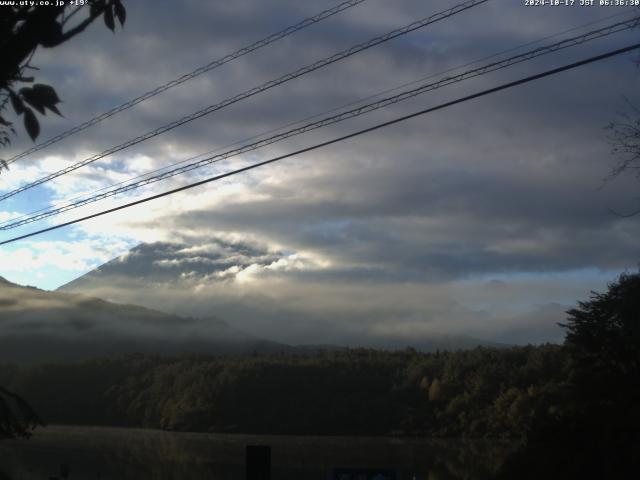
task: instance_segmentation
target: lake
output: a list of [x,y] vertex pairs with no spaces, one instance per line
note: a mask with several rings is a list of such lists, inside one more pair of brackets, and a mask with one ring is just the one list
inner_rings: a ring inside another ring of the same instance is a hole
[[392,472],[397,480],[490,479],[515,446],[505,442],[374,437],[327,437],[184,433],[139,429],[95,427],[50,426],[38,430],[30,440],[0,440],[0,480],[46,480],[59,474],[61,464],[68,465],[70,480],[131,480],[149,479],[162,480],[236,480],[245,478],[245,449],[247,445],[270,445],[273,480],[324,480],[338,478],[338,472],[368,471],[371,479],[373,472]]

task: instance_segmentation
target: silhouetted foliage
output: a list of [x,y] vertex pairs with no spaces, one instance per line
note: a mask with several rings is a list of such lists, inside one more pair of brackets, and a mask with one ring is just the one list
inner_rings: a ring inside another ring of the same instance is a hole
[[632,173],[640,180],[640,111],[634,106],[630,104],[630,111],[619,115],[618,120],[612,122],[606,127],[609,132],[609,140],[612,147],[612,153],[618,158],[618,162],[612,170],[611,174],[612,178],[626,172]]
[[[610,284],[606,293],[592,292],[590,300],[578,303],[578,307],[568,311],[567,324],[560,324],[567,329],[564,350],[566,354],[566,382],[562,390],[564,409],[547,426],[537,425],[527,438],[528,444],[506,464],[503,478],[542,478],[551,467],[558,478],[636,478],[640,468],[640,273],[621,275],[617,281]],[[542,466],[539,461],[543,456],[547,465]]]
[[[618,383],[640,378],[640,273],[621,275],[617,281],[609,285],[608,291],[602,294],[593,292],[589,301],[579,303],[577,308],[569,310],[567,324],[560,324],[567,329],[565,344],[569,349],[576,363],[576,368],[586,371],[591,375],[598,374],[602,380],[611,379]],[[599,389],[601,394],[609,395],[611,391]]]
[[[29,64],[37,47],[51,48],[62,44],[85,30],[96,19],[102,15],[105,24],[110,30],[115,31],[115,17],[123,26],[126,18],[126,11],[120,0],[84,0],[81,5],[54,5],[52,1],[47,6],[33,5],[40,2],[15,2],[14,6],[3,5],[0,20],[0,57],[2,61],[0,65],[0,145],[7,146],[10,142],[10,134],[16,133],[12,122],[5,118],[3,112],[10,103],[16,115],[22,117],[24,128],[34,142],[40,132],[40,123],[33,109],[43,116],[47,110],[60,115],[57,105],[61,102],[52,86],[34,82],[34,77],[26,74],[27,70],[38,70]],[[0,171],[8,166],[3,160],[0,164]]]
[[[607,180],[611,180],[625,173],[634,175],[640,181],[640,110],[635,106],[629,103],[629,111],[619,115],[618,119],[610,123],[606,128],[609,133],[609,142],[612,148],[612,154],[617,160],[611,171]],[[625,216],[632,216],[640,213],[640,209],[636,209],[629,213],[618,215]]]
[[43,423],[35,412],[26,401],[16,394],[0,386],[0,438],[6,438],[29,437],[32,430]]

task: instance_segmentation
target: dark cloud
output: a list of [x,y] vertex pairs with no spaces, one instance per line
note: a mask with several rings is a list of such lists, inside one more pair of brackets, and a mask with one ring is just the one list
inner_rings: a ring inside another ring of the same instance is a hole
[[[494,341],[523,342],[557,338],[556,318],[580,293],[601,284],[604,277],[637,264],[638,217],[623,220],[609,210],[627,211],[637,193],[638,184],[624,179],[601,186],[612,162],[604,128],[626,106],[623,95],[637,101],[637,71],[628,55],[460,105],[222,182],[173,197],[160,207],[118,220],[122,230],[81,226],[74,233],[99,238],[121,235],[130,243],[149,241],[69,286],[100,296],[195,315],[212,311],[255,332],[289,341],[348,341],[411,338],[410,332],[481,334],[485,327]],[[123,178],[243,139],[387,89],[614,14],[607,8],[564,8],[528,9],[518,2],[489,3],[288,83],[113,156],[58,183],[55,195],[62,196],[80,185],[93,189]],[[35,56],[42,80],[53,83],[63,98],[65,117],[43,120],[44,138],[327,7],[326,1],[243,1],[233,2],[131,2],[126,28],[115,35],[96,24],[81,39]],[[177,88],[45,151],[68,162],[78,160],[364,40],[451,6],[450,1],[371,1]],[[388,109],[292,139],[229,162],[225,168],[274,156],[572,61],[621,46],[636,34],[631,32],[567,50],[424,95]],[[513,313],[502,304],[476,307],[468,298],[477,287],[486,293],[481,302],[500,296],[498,290],[483,290],[481,278],[517,274],[546,276],[560,294],[556,297],[539,283],[508,285],[527,306]],[[149,187],[157,193],[220,170],[212,168]],[[557,37],[504,54],[508,55],[553,42]],[[8,154],[29,145],[21,135]],[[451,293],[471,277],[475,283],[457,294]],[[589,281],[578,282],[573,273],[585,272]],[[599,26],[595,24],[566,34],[574,35]],[[38,154],[24,164],[45,158]]]
[[[63,287],[63,291],[71,291],[100,296],[121,302],[134,303],[194,316],[205,316],[213,312],[236,326],[260,336],[288,343],[355,345],[397,347],[404,343],[426,348],[434,342],[442,346],[443,337],[480,339],[502,343],[536,343],[562,340],[562,333],[557,325],[582,287],[576,284],[568,292],[563,280],[552,280],[546,285],[536,284],[535,279],[519,279],[461,282],[443,282],[444,278],[426,278],[424,273],[411,275],[411,267],[401,268],[343,265],[322,265],[301,255],[281,252],[265,255],[265,249],[244,242],[222,241],[211,239],[207,243],[190,245],[162,243],[144,245]],[[181,260],[172,264],[172,274],[155,273],[161,260]],[[202,254],[216,249],[224,244],[226,257]],[[569,299],[569,303],[539,303],[550,298]],[[217,262],[224,259],[226,269],[222,271]],[[450,272],[453,263],[448,259],[446,266]]]

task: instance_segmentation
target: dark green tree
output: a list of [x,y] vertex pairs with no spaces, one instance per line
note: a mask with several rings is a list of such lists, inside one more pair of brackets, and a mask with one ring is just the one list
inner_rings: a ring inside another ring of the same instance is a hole
[[565,379],[556,386],[557,406],[553,408],[554,414],[541,421],[534,422],[522,449],[508,460],[499,478],[549,478],[550,471],[553,478],[636,478],[640,468],[640,459],[637,454],[640,437],[640,273],[623,274],[609,286],[605,293],[592,292],[589,300],[578,302],[578,306],[568,311],[566,323],[560,324],[567,331],[564,347],[567,363],[563,370]]
[[607,293],[592,292],[590,300],[585,302],[579,302],[578,307],[568,311],[568,322],[560,325],[567,329],[565,344],[570,356],[570,380],[575,387],[577,395],[584,399],[582,406],[593,418],[615,429],[639,428],[640,424],[638,417],[638,405],[640,405],[640,272],[631,274],[622,274],[617,281],[610,284]]
[[590,301],[579,302],[578,308],[569,310],[567,323],[561,324],[567,331],[565,343],[582,361],[588,363],[589,367],[615,374],[638,378],[640,354],[640,273],[622,274],[616,282],[611,283],[606,293],[592,292]]

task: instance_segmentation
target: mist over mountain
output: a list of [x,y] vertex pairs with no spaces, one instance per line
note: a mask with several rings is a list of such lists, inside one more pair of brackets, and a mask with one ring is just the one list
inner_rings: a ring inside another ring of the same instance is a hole
[[[373,295],[347,280],[344,285],[335,285],[331,277],[353,275],[353,271],[341,274],[338,267],[324,267],[320,261],[307,254],[282,251],[235,239],[215,238],[209,242],[192,244],[163,242],[140,244],[124,255],[110,261],[58,289],[62,292],[74,292],[122,303],[135,303],[178,315],[199,317],[214,314],[235,327],[261,337],[293,345],[332,345],[346,347],[403,348],[410,346],[423,350],[472,348],[478,345],[503,345],[511,342],[509,338],[482,338],[473,331],[467,333],[455,328],[458,324],[430,321],[438,299],[433,299],[434,307],[416,305],[416,301],[427,303],[430,299],[411,284],[401,284],[402,289],[385,292],[385,285],[371,273],[367,286],[380,291],[380,295]],[[550,337],[549,329],[528,318],[527,333],[533,341]],[[465,312],[460,314],[477,323],[487,318],[483,312]],[[564,307],[552,304],[541,318],[546,320]],[[391,297],[399,293],[408,300],[404,304]],[[425,326],[436,325],[432,330],[424,330]],[[488,329],[496,327],[487,321]],[[363,279],[368,272],[359,272]]]
[[[321,350],[339,350],[341,346],[312,344],[293,346],[261,338],[232,327],[215,316],[204,318],[184,317],[130,304],[119,304],[80,294],[44,291],[33,287],[16,285],[0,276],[0,362],[30,363],[79,360],[125,354],[140,353],[159,355],[204,354],[208,355],[270,353],[304,354]],[[496,345],[471,338],[457,336],[414,342],[413,347],[424,350],[473,348],[479,344]],[[406,344],[393,344],[374,345],[384,348],[405,348]]]
[[178,354],[211,354],[265,352],[288,350],[288,346],[267,341],[232,328],[223,321],[213,316],[206,318],[181,317],[129,304],[118,304],[83,295],[44,291],[33,287],[25,287],[10,283],[0,276],[0,361],[28,362],[73,360],[127,353]]
[[[350,321],[328,304],[325,312],[320,305],[315,312],[282,308],[273,296],[256,294],[256,290],[250,287],[260,278],[260,287],[270,286],[270,294],[284,287],[277,274],[284,271],[296,277],[311,261],[298,255],[263,249],[242,242],[218,240],[210,244],[193,246],[174,243],[141,244],[123,256],[116,258],[53,292],[15,284],[0,277],[0,361],[34,362],[75,360],[129,353],[147,353],[163,355],[188,354],[229,354],[282,352],[303,353],[317,350],[364,346],[399,350],[409,346],[425,351],[472,348],[478,345],[496,346],[502,344],[463,335],[415,335],[410,339],[400,336],[372,335],[364,330],[349,332]],[[313,290],[299,300],[314,307],[318,299]],[[292,341],[281,340],[287,333]]]

